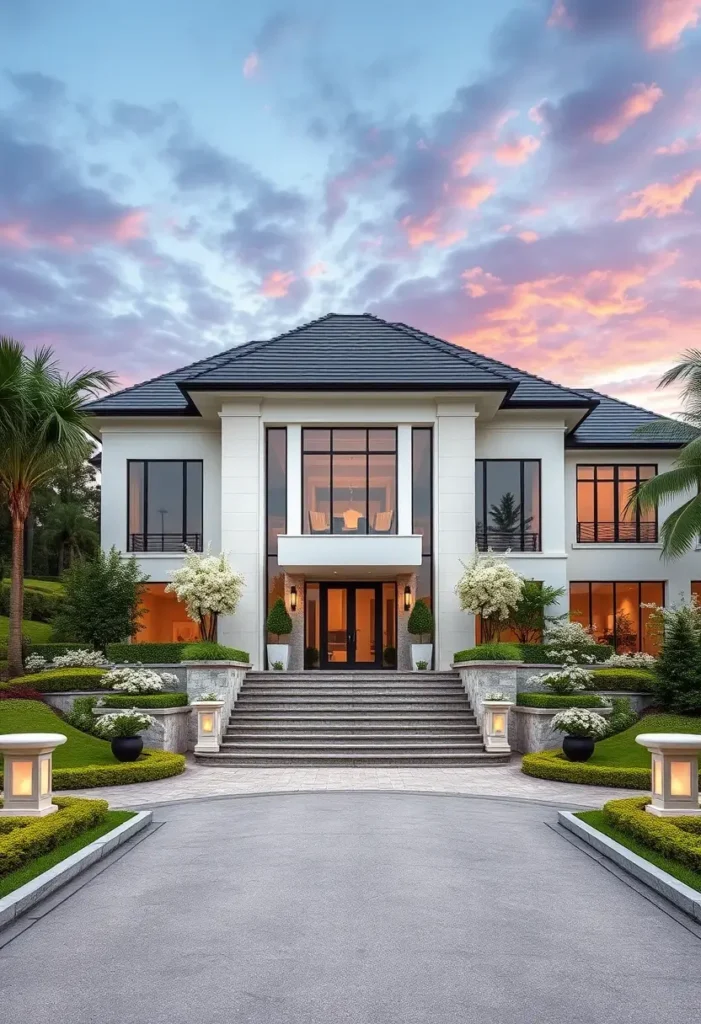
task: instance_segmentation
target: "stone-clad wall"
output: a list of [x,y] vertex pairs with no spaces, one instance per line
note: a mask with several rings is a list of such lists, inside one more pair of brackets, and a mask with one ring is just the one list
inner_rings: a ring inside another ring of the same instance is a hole
[[[250,665],[236,662],[183,662],[187,670],[187,691],[190,703],[197,700],[202,693],[215,692],[223,699],[224,705],[221,710],[221,725],[222,735],[227,726],[231,711]],[[196,716],[192,714],[189,717],[189,737],[188,748],[193,750],[197,740],[197,723]]]

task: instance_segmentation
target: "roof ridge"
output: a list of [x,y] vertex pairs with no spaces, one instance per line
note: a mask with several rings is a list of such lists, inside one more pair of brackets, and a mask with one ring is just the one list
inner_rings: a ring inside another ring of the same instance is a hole
[[683,421],[678,421],[671,417],[637,405],[624,399],[619,398],[615,396],[606,394],[593,388],[576,388],[575,391],[581,393],[587,392],[601,398],[610,400],[626,406],[637,411],[644,412],[659,419],[666,419],[676,423],[677,422],[684,426]]

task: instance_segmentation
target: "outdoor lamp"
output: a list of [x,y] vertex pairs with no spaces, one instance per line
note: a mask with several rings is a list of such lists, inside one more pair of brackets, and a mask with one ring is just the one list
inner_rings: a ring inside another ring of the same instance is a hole
[[660,817],[680,815],[701,815],[698,796],[698,756],[701,749],[701,735],[662,733],[637,735],[636,742],[647,748],[651,753],[652,799],[645,810]]
[[511,749],[508,740],[508,727],[509,711],[513,703],[503,699],[484,699],[482,705],[484,714],[483,727],[485,750],[489,752],[496,752],[509,753]]
[[411,608],[411,586],[407,585],[404,590],[404,607],[405,611],[409,611]]
[[54,748],[66,742],[67,737],[61,734],[47,733],[28,733],[24,734],[9,734],[0,736],[0,752],[4,757],[4,781],[3,806],[0,810],[0,815],[38,817],[55,812],[58,808],[52,801],[52,756]]
[[197,715],[198,727],[197,742],[195,746],[195,752],[202,753],[212,752],[217,753],[219,749],[219,739],[221,732],[221,710],[224,705],[224,701],[217,700],[215,701],[194,701],[191,705]]
[[290,590],[290,608],[292,612],[295,612],[297,608],[297,590],[295,586],[292,586]]

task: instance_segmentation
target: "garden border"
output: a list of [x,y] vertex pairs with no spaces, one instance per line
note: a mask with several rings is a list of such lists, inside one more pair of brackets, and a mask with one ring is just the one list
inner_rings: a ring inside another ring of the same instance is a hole
[[[102,765],[88,765],[69,768],[53,768],[53,781],[54,795],[61,795],[57,791],[139,783],[153,781],[181,774],[186,766],[184,755],[161,750],[144,749],[145,758],[136,761]],[[3,776],[0,772],[0,785]]]
[[643,790],[649,793],[651,785],[651,770],[647,768],[599,765],[566,761],[560,749],[541,751],[524,755],[521,768],[523,773],[534,777],[567,783]]

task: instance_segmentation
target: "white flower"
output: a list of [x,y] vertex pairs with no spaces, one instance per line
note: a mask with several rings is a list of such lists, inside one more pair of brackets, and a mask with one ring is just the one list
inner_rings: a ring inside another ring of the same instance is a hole
[[554,716],[551,723],[552,729],[574,736],[587,737],[595,739],[605,736],[607,731],[607,723],[602,716],[588,709],[571,708],[561,711]]
[[[102,685],[115,691],[132,694],[161,692],[164,688],[161,676],[151,669],[127,667],[110,670],[102,679]],[[171,679],[176,677],[167,674]]]
[[573,660],[569,660],[562,668],[550,672],[532,676],[527,680],[528,684],[539,688],[545,686],[555,694],[569,694],[590,688],[593,677],[592,673],[576,664]]
[[207,692],[199,695],[198,700],[201,701],[220,701],[223,699],[222,696],[214,692]]
[[496,558],[490,553],[486,556],[475,555],[470,565],[464,565],[465,570],[455,588],[462,609],[485,618],[494,618],[502,621],[507,620],[521,598],[524,581],[505,561]]
[[47,661],[43,656],[36,654],[32,654],[27,657],[24,668],[30,673],[42,671],[47,667]]
[[596,645],[596,640],[588,628],[577,622],[571,621],[564,621],[549,624],[545,630],[543,641],[549,660],[563,663],[570,661],[582,664],[592,664],[597,660],[590,650]]
[[483,700],[488,701],[502,701],[507,700],[502,692],[486,693]]
[[606,661],[602,663],[602,667],[609,668],[623,668],[650,669],[654,667],[656,660],[652,655],[641,652],[636,653],[614,654]]
[[53,658],[52,668],[95,667],[104,667],[108,664],[102,652],[82,649],[68,652],[66,654],[57,656]]
[[167,585],[166,592],[172,592],[185,604],[188,616],[194,621],[199,623],[202,617],[212,614],[233,615],[241,597],[245,581],[243,574],[234,571],[229,564],[225,555],[198,554],[186,547],[186,556],[182,567],[172,572],[172,582]]
[[112,738],[118,736],[132,736],[154,725],[155,721],[148,715],[136,709],[132,709],[110,713],[100,716],[94,727],[96,732],[106,738]]

